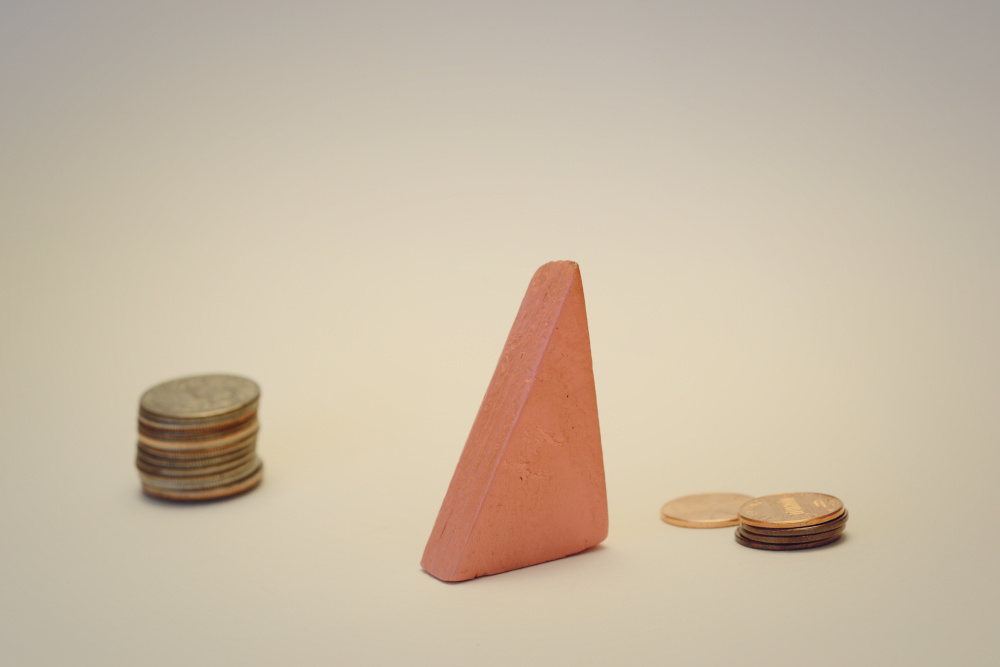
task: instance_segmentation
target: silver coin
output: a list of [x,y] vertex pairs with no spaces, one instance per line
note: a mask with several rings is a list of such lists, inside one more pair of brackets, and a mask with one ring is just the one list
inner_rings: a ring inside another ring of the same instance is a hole
[[188,501],[203,501],[220,499],[241,494],[254,488],[261,482],[263,474],[263,465],[245,478],[231,483],[225,486],[201,491],[177,491],[155,488],[143,484],[143,492],[152,497],[165,500]]
[[138,449],[151,456],[155,457],[182,460],[211,458],[228,455],[242,448],[254,445],[258,437],[254,434],[246,438],[219,447],[203,448],[169,448],[165,449],[151,446],[141,441],[137,443]]
[[155,422],[163,421],[184,423],[193,420],[215,419],[245,409],[260,398],[260,388],[251,380],[238,376],[218,374],[186,377],[165,382],[146,391],[140,401],[140,414]]
[[244,465],[254,459],[256,455],[254,451],[249,451],[241,457],[233,459],[196,467],[185,467],[152,465],[146,460],[138,459],[136,463],[137,467],[141,472],[158,477],[171,478],[191,478],[228,472]]
[[177,469],[195,469],[223,464],[249,456],[255,453],[256,447],[254,442],[245,447],[226,452],[222,455],[205,457],[165,457],[152,455],[140,448],[137,452],[136,461],[151,467]]
[[160,489],[177,491],[190,490],[206,490],[227,485],[245,477],[251,473],[262,464],[259,458],[255,457],[248,462],[234,469],[221,473],[185,478],[169,478],[140,472],[140,476],[143,483]]
[[140,400],[136,464],[144,492],[151,496],[179,500],[201,500],[237,494],[254,487],[262,477],[262,463],[255,452],[259,425],[257,419],[260,391],[256,384],[245,378],[229,375],[204,375],[177,379],[157,385],[144,393]]
[[192,419],[167,419],[160,417],[154,417],[140,410],[138,418],[139,429],[154,435],[162,433],[169,439],[177,438],[198,437],[204,432],[222,432],[227,430],[239,428],[241,424],[253,418],[257,413],[259,402],[255,401],[247,406],[238,410],[210,418]]

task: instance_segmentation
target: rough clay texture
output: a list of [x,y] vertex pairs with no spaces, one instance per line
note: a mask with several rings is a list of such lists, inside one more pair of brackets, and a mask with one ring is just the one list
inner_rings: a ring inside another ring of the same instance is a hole
[[530,283],[461,456],[420,563],[427,572],[444,581],[460,581],[532,565],[580,552],[605,540],[608,529],[607,498],[587,318],[579,266],[573,261],[550,262],[537,270]]

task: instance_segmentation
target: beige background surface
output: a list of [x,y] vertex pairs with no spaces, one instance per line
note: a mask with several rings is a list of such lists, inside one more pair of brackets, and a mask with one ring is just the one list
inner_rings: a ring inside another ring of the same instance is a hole
[[[996,5],[690,3],[173,3],[156,9],[128,3],[12,3],[4,5],[0,30],[0,662],[11,665],[205,665],[996,664],[1000,541],[996,527],[1000,376],[999,13]],[[579,261],[587,295],[611,515],[611,533],[602,547],[576,557],[458,585],[441,584],[418,569],[420,554],[527,282],[536,267],[554,258]],[[174,376],[215,371],[242,373],[260,382],[264,485],[252,494],[223,503],[179,507],[143,498],[133,464],[136,405],[145,388]],[[758,552],[735,545],[730,531],[691,531],[662,524],[657,509],[672,497],[717,489],[755,495],[806,489],[838,495],[852,512],[846,538],[834,547],[798,553]]]

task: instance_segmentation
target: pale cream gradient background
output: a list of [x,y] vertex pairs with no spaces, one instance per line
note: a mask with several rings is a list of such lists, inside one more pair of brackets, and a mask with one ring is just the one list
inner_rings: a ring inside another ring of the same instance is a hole
[[[998,664],[997,498],[1000,377],[1000,14],[995,3],[398,3],[11,3],[0,9],[0,659],[4,665],[564,665]],[[576,557],[458,585],[440,584],[417,567],[423,546],[528,280],[537,266],[554,258],[579,261],[587,297],[611,512],[611,532],[603,547]],[[260,382],[264,486],[238,500],[192,507],[143,498],[133,465],[135,414],[141,391],[173,376],[215,371],[242,373]],[[713,489],[758,494],[808,489],[841,496],[853,516],[842,544],[806,553],[760,553],[736,545],[730,531],[687,531],[661,523],[658,508],[669,498]]]

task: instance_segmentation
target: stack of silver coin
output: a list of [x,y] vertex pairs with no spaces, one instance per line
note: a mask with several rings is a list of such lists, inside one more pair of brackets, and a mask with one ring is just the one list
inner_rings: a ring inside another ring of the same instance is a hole
[[145,494],[162,499],[192,501],[217,499],[245,492],[257,486],[262,479],[263,465],[256,452],[259,425],[257,416],[260,394],[259,387],[249,379],[230,375],[205,375],[177,379],[152,387],[141,397],[138,421],[138,449],[136,462]]

